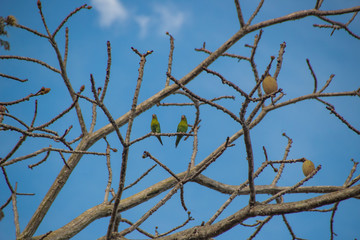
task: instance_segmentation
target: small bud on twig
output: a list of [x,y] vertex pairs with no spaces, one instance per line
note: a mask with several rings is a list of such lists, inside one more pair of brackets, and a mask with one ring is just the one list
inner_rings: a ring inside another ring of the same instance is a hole
[[38,95],[43,95],[49,93],[51,89],[49,88],[42,87],[38,93]]
[[42,8],[41,3],[41,2],[42,1],[38,0],[37,3],[38,8],[41,9]]

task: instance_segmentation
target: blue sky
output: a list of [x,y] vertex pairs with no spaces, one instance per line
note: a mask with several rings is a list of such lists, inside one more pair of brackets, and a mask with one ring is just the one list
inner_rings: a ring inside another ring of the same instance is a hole
[[[178,80],[200,63],[208,55],[194,51],[205,42],[208,50],[215,50],[238,30],[239,26],[233,1],[121,1],[117,0],[69,1],[55,0],[41,4],[51,33],[67,14],[84,3],[94,6],[92,10],[82,10],[71,18],[65,26],[69,27],[69,47],[68,74],[75,90],[85,85],[84,95],[91,97],[89,74],[93,74],[98,87],[103,85],[107,60],[106,41],[110,40],[112,48],[112,61],[111,78],[105,103],[115,119],[129,111],[138,73],[139,58],[129,47],[133,47],[142,52],[155,50],[147,59],[139,103],[161,90],[165,84],[170,39],[164,32],[169,32],[176,38],[172,73]],[[265,28],[255,58],[260,75],[264,72],[271,56],[277,56],[280,44],[285,41],[287,45],[282,68],[277,81],[286,94],[282,101],[313,92],[313,80],[306,63],[307,57],[310,61],[318,79],[318,88],[322,87],[331,74],[336,74],[326,92],[352,91],[359,88],[360,42],[341,29],[330,36],[331,30],[314,28],[313,23],[323,24],[318,18],[311,17]],[[294,140],[288,159],[306,157],[323,169],[305,185],[342,185],[352,167],[351,157],[358,162],[360,157],[359,137],[328,112],[320,102],[308,100],[271,112],[251,133],[256,168],[264,161],[262,146],[266,147],[270,160],[282,160],[287,141],[282,135],[283,131]],[[86,210],[102,202],[107,181],[107,171],[104,157],[88,155],[83,157],[41,224],[36,236],[59,228]],[[0,72],[29,80],[25,84],[1,78],[0,102],[12,101],[36,92],[43,86],[51,88],[50,94],[38,97],[38,125],[49,120],[71,104],[71,100],[59,75],[33,63],[11,60],[1,60]],[[41,160],[43,155],[6,167],[12,185],[18,182],[18,191],[37,195],[17,197],[22,231],[63,165],[59,155],[53,152],[45,163],[31,170],[27,166]],[[126,185],[134,181],[154,163],[141,157],[145,149],[176,173],[185,171],[192,152],[192,138],[180,143],[178,148],[174,148],[175,138],[163,137],[164,147],[154,138],[149,138],[135,145],[130,152]],[[221,112],[204,105],[201,109],[201,127],[199,131],[199,150],[196,161],[198,163],[241,127]],[[204,175],[227,184],[239,184],[246,180],[247,174],[246,156],[242,138],[238,138],[234,146],[205,171]],[[7,39],[11,45],[11,51],[0,50],[0,55],[16,55],[37,58],[57,68],[56,56],[48,41],[18,28],[9,28]],[[195,220],[188,225],[194,226],[208,220],[228,197],[190,182],[185,188],[185,201]],[[193,107],[153,107],[135,119],[132,140],[149,132],[151,114],[157,113],[163,132],[174,132],[182,114],[186,115],[191,125],[195,118]],[[308,239],[329,239],[330,213],[309,213],[287,215],[297,237]],[[219,102],[238,114],[242,98],[213,76],[202,73],[187,86],[201,96],[209,99],[225,95],[236,95],[236,100],[223,100]],[[178,193],[170,201],[140,226],[152,234],[156,225],[163,233],[186,220],[186,215],[180,205]],[[14,0],[10,1],[0,0],[0,16],[14,15],[21,24],[45,33],[35,1]],[[248,62],[225,58],[221,58],[209,67],[248,92],[254,85],[253,75]],[[335,220],[335,231],[340,239],[358,239],[360,206],[357,200],[352,199],[339,205]],[[291,1],[277,0],[265,2],[254,23],[313,7],[315,1]],[[360,129],[359,119],[360,115],[359,98],[351,97],[326,99],[354,126]],[[276,215],[261,231],[257,239],[292,239],[281,217]],[[73,239],[94,239],[105,235],[109,218],[104,218],[93,223]],[[27,102],[7,107],[10,113],[30,124],[33,116],[35,98]],[[137,186],[124,192],[127,197],[169,176],[159,166]],[[4,209],[5,217],[0,223],[0,239],[14,239],[15,235],[11,205]],[[302,179],[301,164],[287,166],[278,186],[291,186]],[[80,130],[73,111],[51,127],[61,133],[73,123],[69,139],[77,137]],[[113,132],[107,139],[120,151],[111,154],[114,178],[113,187],[117,189],[122,151],[116,136]],[[124,217],[134,222],[163,197],[165,193],[124,213]],[[18,157],[48,146],[62,147],[52,142],[29,139],[13,157]],[[0,132],[0,157],[7,153],[21,136],[13,132]],[[255,31],[242,39],[227,52],[250,57],[250,49],[243,46],[254,42]],[[254,230],[238,226],[216,239],[247,239]],[[331,1],[323,3],[322,10],[344,8],[359,5],[360,1]],[[249,196],[241,196],[236,199],[220,217],[224,218],[247,204]],[[270,184],[275,175],[268,169],[254,182],[259,185]],[[248,19],[255,7],[255,1],[241,1],[244,18]],[[0,180],[0,204],[4,203],[10,194],[3,177]],[[89,128],[91,120],[91,105],[82,100],[81,105]],[[109,123],[99,109],[96,130]],[[189,102],[184,96],[173,95],[164,102]],[[349,28],[360,35],[360,21],[358,15]],[[104,152],[106,146],[103,140],[88,150]],[[64,28],[57,35],[58,44],[63,52],[64,40]],[[286,196],[284,201],[295,201],[308,197],[299,195]],[[347,23],[350,14],[331,18]],[[137,233],[132,233],[128,238],[143,238]],[[6,118],[3,123],[17,124]],[[120,129],[125,136],[126,125]],[[258,196],[261,201],[269,196]],[[255,223],[254,218],[245,223]],[[269,72],[274,73],[274,66]]]

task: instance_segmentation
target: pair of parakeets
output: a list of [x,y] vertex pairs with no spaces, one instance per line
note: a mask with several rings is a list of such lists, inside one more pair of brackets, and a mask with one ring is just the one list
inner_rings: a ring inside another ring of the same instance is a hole
[[[183,115],[182,114],[180,123],[178,124],[177,131],[179,133],[186,133],[188,129],[188,127],[187,120],[185,115]],[[151,127],[151,131],[155,133],[161,133],[160,123],[159,122],[155,113],[152,116]],[[183,135],[177,135],[176,141],[175,143],[175,147],[177,147]],[[158,139],[163,146],[163,144],[160,136],[157,136]]]
[[[269,75],[264,78],[262,85],[263,85],[263,89],[267,95],[275,92],[278,88],[277,83],[275,79]],[[151,131],[155,133],[161,133],[160,123],[159,122],[155,113],[152,116],[151,127]],[[184,114],[183,116],[182,114],[180,123],[178,124],[177,131],[179,133],[186,133],[188,128],[187,120]],[[177,147],[180,141],[183,136],[181,135],[177,135],[175,146]],[[160,136],[157,136],[159,142],[163,145],[162,141]]]

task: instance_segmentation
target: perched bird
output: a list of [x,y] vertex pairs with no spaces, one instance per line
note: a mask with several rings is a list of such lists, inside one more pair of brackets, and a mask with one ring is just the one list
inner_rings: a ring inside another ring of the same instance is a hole
[[[184,114],[183,116],[182,114],[181,119],[181,120],[179,124],[178,123],[177,132],[180,133],[178,132],[186,133],[188,128],[187,120]],[[178,146],[179,142],[183,136],[184,135],[177,135],[176,141],[175,144],[176,148]]]
[[313,162],[309,160],[305,160],[303,163],[302,168],[304,175],[307,176],[316,169],[315,168],[315,167]]
[[277,92],[278,87],[277,82],[271,75],[267,75],[263,81],[262,84],[263,89],[266,94],[270,94],[275,92],[276,90]]
[[[151,131],[154,133],[161,133],[160,124],[157,118],[156,114],[153,114],[152,116],[151,127]],[[163,145],[162,141],[160,136],[156,136],[162,145]]]

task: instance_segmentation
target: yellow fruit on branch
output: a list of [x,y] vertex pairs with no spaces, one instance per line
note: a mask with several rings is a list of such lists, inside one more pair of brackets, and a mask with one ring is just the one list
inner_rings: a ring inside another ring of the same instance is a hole
[[266,76],[262,83],[262,85],[263,89],[266,94],[271,94],[277,91],[278,87],[277,82],[272,76],[268,75],[269,76]]
[[305,176],[307,176],[315,170],[315,167],[313,162],[309,160],[307,160],[303,162],[302,169]]

